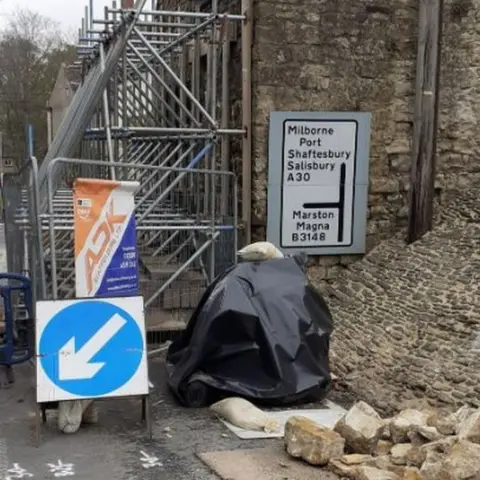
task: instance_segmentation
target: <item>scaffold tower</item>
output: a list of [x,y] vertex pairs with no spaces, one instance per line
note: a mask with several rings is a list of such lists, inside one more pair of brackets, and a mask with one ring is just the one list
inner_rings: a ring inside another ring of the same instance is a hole
[[78,59],[70,68],[78,70],[81,81],[45,157],[22,190],[21,201],[36,208],[29,207],[32,237],[39,243],[24,249],[36,250],[30,255],[36,259],[33,269],[41,284],[36,297],[52,299],[74,298],[75,278],[73,236],[73,180],[78,177],[137,181],[141,184],[135,198],[141,291],[144,297],[149,332],[168,332],[182,329],[205,289],[216,275],[234,263],[240,224],[247,228],[239,217],[249,218],[248,203],[241,203],[236,186],[240,177],[243,196],[249,196],[250,128],[250,45],[247,37],[249,0],[236,1],[221,7],[217,0],[209,2],[209,10],[198,5],[190,10],[162,10],[159,1],[137,0],[131,9],[115,1],[105,9],[103,18],[92,18],[92,0],[79,30]]

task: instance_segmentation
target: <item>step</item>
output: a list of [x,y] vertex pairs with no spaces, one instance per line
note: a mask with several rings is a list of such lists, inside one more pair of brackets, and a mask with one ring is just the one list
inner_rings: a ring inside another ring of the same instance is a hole
[[192,309],[170,310],[168,311],[158,307],[146,309],[146,327],[147,333],[183,331],[186,327],[189,320],[194,310]]
[[[167,263],[169,257],[164,257],[160,256],[154,257],[148,256],[148,254],[140,254],[140,262],[143,266],[151,278],[156,278],[161,277],[167,279],[171,277],[182,265],[178,263]],[[190,266],[189,268],[181,273],[180,277],[185,277],[187,274],[190,279],[189,273],[195,270]]]
[[[165,310],[180,309],[191,309],[196,308],[207,286],[206,282],[202,275],[198,272],[190,271],[186,271],[184,275],[172,282],[173,283],[153,301],[152,306],[161,308]],[[139,284],[140,290],[146,301],[151,298],[172,275],[159,279],[152,279],[141,277]]]

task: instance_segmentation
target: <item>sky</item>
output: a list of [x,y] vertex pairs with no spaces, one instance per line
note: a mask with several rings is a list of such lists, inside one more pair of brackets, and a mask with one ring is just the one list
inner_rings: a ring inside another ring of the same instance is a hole
[[[78,31],[81,25],[81,20],[84,15],[85,6],[89,4],[89,0],[0,0],[0,26],[4,25],[8,18],[15,9],[28,9],[37,12],[58,22],[61,26],[62,30],[66,32]],[[111,0],[94,0],[94,13],[97,18],[103,18],[103,9],[106,5],[111,6],[112,4]],[[116,2],[119,4],[120,0]]]

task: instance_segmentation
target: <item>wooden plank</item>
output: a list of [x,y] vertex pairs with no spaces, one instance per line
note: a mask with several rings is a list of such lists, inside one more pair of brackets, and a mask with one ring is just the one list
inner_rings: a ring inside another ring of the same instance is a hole
[[438,117],[439,85],[441,44],[443,13],[443,0],[419,0],[419,29],[418,36],[416,93],[412,157],[412,174],[411,178],[409,216],[407,242],[411,243],[419,239],[432,228],[433,219],[434,190]]

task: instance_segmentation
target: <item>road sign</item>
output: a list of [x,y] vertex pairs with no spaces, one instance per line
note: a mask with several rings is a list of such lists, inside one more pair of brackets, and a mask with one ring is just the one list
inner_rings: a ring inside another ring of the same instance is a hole
[[370,114],[355,112],[318,113],[314,112],[272,112],[270,120],[268,217],[268,239],[285,251],[303,251],[309,254],[328,255],[354,253],[363,253],[365,249],[368,188],[369,139],[370,133]]
[[36,322],[37,342],[36,348],[37,358],[37,399],[38,403],[83,398],[116,397],[135,395],[145,395],[149,392],[146,349],[143,297],[123,297],[121,298],[45,301],[37,302],[37,318]]

